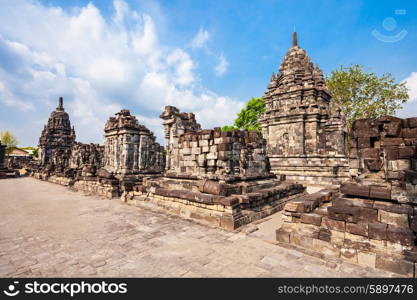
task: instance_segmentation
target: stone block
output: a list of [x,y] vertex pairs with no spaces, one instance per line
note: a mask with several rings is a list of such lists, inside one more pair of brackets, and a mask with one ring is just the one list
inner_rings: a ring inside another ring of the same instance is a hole
[[291,201],[287,203],[286,203],[284,207],[285,212],[286,211],[293,212],[304,212],[304,203],[299,201]]
[[346,223],[346,231],[352,234],[358,235],[366,237],[368,236],[368,224],[362,223],[354,224],[356,223]]
[[359,137],[358,140],[358,146],[360,149],[365,148],[370,148],[371,146],[371,142],[370,137]]
[[377,223],[369,223],[368,226],[368,235],[370,239],[379,240],[386,240],[387,238],[387,224]]
[[398,146],[391,147],[393,146],[390,147],[386,147],[383,149],[385,156],[386,160],[398,160],[399,156]]
[[371,186],[370,189],[370,196],[368,197],[373,198],[380,199],[391,200],[391,189],[379,186]]
[[359,207],[337,207],[331,206],[333,207],[328,207],[328,214],[329,218],[336,220],[349,222],[352,223],[356,223],[359,221],[364,221],[371,222],[377,220],[377,210],[369,208]]
[[319,230],[319,234],[318,238],[321,240],[328,242],[332,241],[331,240],[331,231],[329,229],[325,228],[320,228]]
[[401,132],[401,127],[402,123],[401,120],[395,120],[397,121],[392,121],[388,123],[383,124],[383,129],[385,133],[386,136],[395,137],[399,136]]
[[409,226],[408,218],[408,214],[401,214],[385,211],[381,209],[382,210],[378,210],[378,220],[379,222],[388,224],[393,225],[399,227],[408,228]]
[[320,239],[313,239],[312,248],[314,250],[327,256],[338,257],[340,256],[340,246],[324,241]]
[[359,167],[359,160],[357,159],[350,159],[349,162],[349,168],[352,169],[358,169]]
[[417,138],[417,128],[402,128],[401,133],[401,137],[406,138]]
[[408,118],[406,119],[407,125],[407,127],[412,128],[416,128],[417,126],[417,117],[410,117],[412,118]]
[[237,223],[236,225],[234,221],[232,216],[222,216],[220,220],[220,227],[230,231],[232,231],[237,228]]
[[282,228],[276,230],[276,240],[279,242],[286,243],[290,243],[290,233],[289,231]]
[[392,225],[388,225],[387,232],[387,240],[393,243],[398,243],[402,245],[409,246],[414,244],[414,241],[415,237],[410,229],[406,228],[397,227]]
[[408,277],[413,277],[414,273],[414,264],[405,260],[392,257],[385,255],[377,254],[376,257],[375,267],[379,269],[407,276]]
[[397,161],[397,169],[392,170],[394,171],[403,171],[411,169],[411,161],[408,159],[400,159],[398,160]]
[[404,172],[400,171],[387,171],[386,173],[388,181],[389,180],[400,180],[404,179]]
[[401,138],[381,138],[381,145],[382,147],[391,146],[395,146],[404,145],[404,140]]
[[317,214],[311,213],[305,213],[301,214],[301,220],[300,218],[301,223],[311,224],[313,225],[320,226],[322,221],[322,216]]
[[349,195],[351,195],[369,198],[370,188],[369,186],[355,184],[349,183],[343,183],[340,188],[341,193]]
[[415,158],[416,156],[416,147],[414,146],[407,146],[403,147],[399,147],[398,152],[399,150],[399,159],[408,159]]
[[290,237],[290,243],[293,244],[309,249],[312,248],[313,244],[313,238],[305,235],[301,235],[301,234],[295,232],[291,232]]
[[344,232],[346,228],[345,226],[346,226],[344,221],[336,220],[331,219],[327,217],[323,217],[322,219],[322,223],[324,227],[329,229],[332,230]]
[[360,150],[361,156],[363,158],[375,159],[379,158],[379,149],[375,148],[364,148]]
[[358,257],[357,250],[352,248],[348,248],[342,247],[340,250],[340,257],[344,260],[354,263],[358,263]]
[[379,159],[364,159],[364,162],[365,168],[372,172],[376,172],[380,171],[383,165],[382,160],[378,158]]
[[404,171],[405,173],[405,181],[412,184],[416,185],[417,183],[417,171],[410,170],[406,170]]
[[358,258],[358,264],[364,266],[368,267],[375,268],[376,260],[376,253],[359,251],[357,252]]

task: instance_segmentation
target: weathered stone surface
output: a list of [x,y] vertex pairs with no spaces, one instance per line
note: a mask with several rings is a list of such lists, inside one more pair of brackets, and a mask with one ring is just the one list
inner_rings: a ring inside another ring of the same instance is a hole
[[386,240],[387,238],[387,224],[379,223],[369,223],[368,226],[368,231],[369,237],[370,239],[381,240]]
[[228,191],[227,189],[227,185],[226,184],[222,184],[216,181],[209,180],[203,179],[204,180],[199,180],[197,184],[198,186],[199,191],[203,193],[207,193],[211,194],[220,195],[226,196]]
[[278,242],[289,243],[290,243],[290,233],[289,231],[282,228],[276,230],[276,239]]
[[346,223],[346,231],[352,234],[358,235],[366,237],[368,236],[368,224],[362,223],[357,224],[353,223]]
[[368,252],[358,251],[357,256],[358,254],[358,264],[364,266],[375,268],[376,260],[376,254],[371,252]]
[[417,185],[417,171],[411,170],[405,170],[405,181],[411,183],[415,185]]
[[359,221],[364,221],[368,222],[377,221],[377,210],[369,208],[351,206],[353,207],[341,206],[332,206],[327,208],[329,218],[336,220],[349,222],[352,223],[356,223]]
[[340,188],[341,193],[345,194],[350,195],[358,196],[368,198],[370,193],[370,187],[368,186],[361,185],[349,183],[343,183]]
[[324,226],[329,229],[332,230],[334,230],[344,232],[345,230],[346,223],[343,221],[336,220],[328,218],[329,217],[324,217],[322,220]]
[[409,214],[402,214],[385,211],[381,209],[382,210],[378,210],[378,220],[379,222],[388,224],[404,228],[409,228],[408,215]]
[[388,225],[387,232],[387,240],[394,243],[399,243],[399,244],[408,246],[414,244],[414,236],[411,230],[407,228],[402,228],[391,225]]
[[325,228],[320,228],[319,233],[318,239],[319,237],[319,239],[324,241],[329,242],[331,241],[331,231],[329,229]]
[[322,221],[322,216],[317,214],[311,213],[305,213],[301,215],[301,217],[300,221],[303,223],[310,224],[318,226],[320,226]]
[[413,277],[414,273],[414,263],[392,257],[388,257],[387,255],[383,255],[377,254],[376,257],[375,267],[384,270],[404,275],[408,277]]
[[371,186],[370,189],[370,198],[382,199],[391,200],[391,189],[379,186]]
[[286,211],[293,212],[303,212],[305,211],[305,207],[304,202],[299,201],[295,200],[297,201],[291,201],[285,204],[284,210]]
[[330,243],[320,239],[313,239],[312,242],[312,249],[327,256],[339,257],[340,255],[340,247],[336,245]]

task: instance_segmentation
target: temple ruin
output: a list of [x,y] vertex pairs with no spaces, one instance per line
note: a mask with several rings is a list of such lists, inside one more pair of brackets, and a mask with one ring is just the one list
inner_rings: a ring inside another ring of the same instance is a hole
[[304,191],[304,187],[296,183],[282,182],[269,172],[269,164],[266,155],[266,141],[255,132],[241,131],[223,132],[218,128],[207,130],[202,130],[200,125],[196,122],[194,114],[181,112],[175,107],[167,106],[161,116],[165,131],[167,155],[167,160],[164,176],[144,179],[143,185],[136,185],[133,191],[125,195],[125,201],[133,204],[160,209],[205,223],[232,230],[242,225],[269,215],[282,209],[283,205]]
[[114,117],[110,117],[105,126],[105,139],[104,168],[108,171],[113,173],[118,177],[122,178],[128,176],[132,176],[140,174],[161,173],[164,169],[163,147],[155,142],[155,137],[151,131],[144,126],[139,124],[136,118],[130,114],[129,110],[123,109]]
[[415,264],[417,260],[417,249],[416,245],[417,229],[417,155],[416,151],[417,139],[417,118],[402,119],[387,116],[374,120],[358,120],[354,122],[350,137],[350,173],[353,179],[344,183],[327,198],[317,194],[311,194],[287,204],[284,209],[284,224],[277,232],[277,241],[314,250],[327,255],[338,257],[357,264],[378,268],[411,277],[415,276]]
[[[236,130],[224,132],[220,128],[202,129],[193,113],[186,113],[167,105],[160,116],[165,134],[165,149],[156,142],[153,133],[139,122],[128,110],[124,109],[109,118],[104,128],[105,145],[77,143],[61,98],[43,131],[40,139],[41,157],[40,165],[33,168],[33,177],[65,185],[74,189],[111,198],[118,198],[129,204],[160,210],[208,224],[231,230],[282,210],[284,224],[276,230],[277,243],[303,251],[314,251],[317,255],[341,258],[357,264],[381,269],[411,277],[415,275],[417,260],[417,118],[400,119],[389,115],[373,120],[356,120],[351,128],[347,128],[341,109],[330,104],[331,97],[320,69],[313,65],[305,50],[299,48],[295,32],[292,46],[286,54],[277,76],[273,74],[265,96],[266,111],[260,118],[263,136],[255,131]],[[305,188],[310,185],[323,186],[317,192],[308,194]],[[2,166],[2,147],[0,147],[0,175]]]
[[331,107],[330,102],[331,96],[326,86],[322,71],[318,65],[314,66],[306,52],[298,46],[296,33],[294,33],[292,46],[288,51],[281,65],[277,77],[273,73],[267,91],[263,97],[266,107],[266,111],[259,120],[262,125],[262,131],[268,145],[267,149],[272,171],[276,174],[285,175],[287,179],[300,181],[310,184],[325,184],[338,183],[348,178],[348,160],[345,152],[346,124],[340,109],[336,107]]
[[52,160],[52,152],[56,149],[66,151],[70,148],[71,144],[75,142],[75,131],[73,127],[71,129],[71,124],[69,118],[68,113],[65,112],[63,105],[63,99],[64,98],[60,97],[56,110],[52,112],[49,119],[47,124],[45,125],[39,140],[39,154],[42,165],[49,164]]

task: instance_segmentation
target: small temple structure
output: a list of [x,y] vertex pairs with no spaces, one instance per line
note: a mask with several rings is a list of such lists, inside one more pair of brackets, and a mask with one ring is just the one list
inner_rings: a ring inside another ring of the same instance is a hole
[[116,113],[115,117],[110,117],[105,126],[104,168],[118,177],[123,177],[133,175],[151,173],[160,173],[164,170],[165,160],[164,162],[163,147],[159,143],[155,142],[155,137],[149,129],[138,123],[136,117],[131,115],[129,110],[123,108],[120,112]]
[[348,160],[345,152],[346,124],[340,109],[336,107],[331,107],[330,102],[331,96],[326,86],[322,70],[316,65],[314,66],[306,51],[298,46],[297,34],[294,32],[292,45],[282,62],[277,77],[273,73],[267,90],[263,96],[266,106],[266,110],[259,120],[262,126],[263,135],[267,142],[267,150],[272,172],[276,174],[285,175],[287,179],[300,181],[308,183],[323,184],[336,183],[348,178]]
[[48,121],[47,125],[45,125],[39,140],[39,152],[41,164],[46,164],[52,161],[52,150],[58,149],[63,151],[68,150],[75,141],[76,137],[74,127],[71,127],[71,125],[68,114],[64,109],[63,104],[63,99],[61,96],[59,99],[58,106],[55,111],[52,112]]

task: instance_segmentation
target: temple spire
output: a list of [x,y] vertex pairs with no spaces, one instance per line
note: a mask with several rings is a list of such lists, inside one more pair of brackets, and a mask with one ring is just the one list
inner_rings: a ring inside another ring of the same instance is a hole
[[63,105],[63,97],[60,97],[59,100],[57,110],[62,111],[64,110]]
[[298,46],[297,36],[297,32],[294,31],[293,34],[292,41],[292,45],[293,47]]

